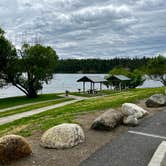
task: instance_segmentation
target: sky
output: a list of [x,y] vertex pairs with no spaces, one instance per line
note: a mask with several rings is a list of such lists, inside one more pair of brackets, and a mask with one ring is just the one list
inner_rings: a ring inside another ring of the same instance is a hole
[[7,38],[11,40],[16,47],[19,48],[23,42],[35,43],[39,43],[53,47],[60,58],[101,58],[108,59],[116,57],[144,57],[142,56],[151,57],[160,54],[166,56],[166,0],[0,0],[0,25],[6,32]]

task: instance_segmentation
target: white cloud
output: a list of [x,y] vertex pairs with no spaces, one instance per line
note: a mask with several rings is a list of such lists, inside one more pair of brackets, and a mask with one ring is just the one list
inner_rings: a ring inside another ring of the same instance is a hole
[[163,53],[166,52],[166,24],[165,20],[166,10],[166,0],[108,0],[90,0],[86,1],[80,0],[22,0],[0,0],[0,24],[5,30],[7,32],[7,36],[18,46],[22,40],[32,41],[37,36],[41,39],[42,43],[53,46],[57,51],[59,56],[64,58],[73,57],[84,57],[109,58],[117,56],[153,56],[159,52]]

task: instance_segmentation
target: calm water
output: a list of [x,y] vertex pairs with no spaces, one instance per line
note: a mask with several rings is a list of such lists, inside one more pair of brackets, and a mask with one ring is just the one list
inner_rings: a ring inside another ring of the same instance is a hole
[[[51,80],[49,84],[45,85],[44,83],[44,87],[42,91],[39,92],[42,93],[50,93],[65,92],[65,90],[74,91],[78,91],[79,88],[82,89],[82,83],[77,83],[76,81],[80,78],[85,75],[88,76],[98,76],[103,77],[106,75],[104,74],[55,74],[53,79]],[[21,91],[16,88],[12,86],[9,86],[2,89],[0,89],[0,98],[16,96],[25,95]],[[96,89],[99,89],[99,85],[96,84]],[[89,89],[89,85],[88,82],[86,88]],[[104,85],[103,84],[103,89],[107,88]]]
[[[81,89],[82,91],[82,83],[77,83],[76,81],[83,76],[98,76],[103,77],[107,74],[55,74],[53,79],[52,79],[48,85],[44,84],[44,86],[43,90],[39,92],[40,94],[45,93],[54,93],[65,92],[66,90],[73,91],[78,91],[78,89]],[[12,86],[9,86],[2,89],[0,89],[0,98],[10,97],[15,96],[20,96],[25,94],[21,92],[21,91],[16,88]],[[163,86],[161,82],[159,81],[150,80],[146,80],[143,84],[137,88],[146,88],[155,87],[159,87]],[[88,89],[90,88],[90,84],[88,83],[86,83],[86,88]],[[96,84],[95,87],[96,89],[100,89],[99,84]],[[103,89],[106,89],[106,86],[103,85]]]

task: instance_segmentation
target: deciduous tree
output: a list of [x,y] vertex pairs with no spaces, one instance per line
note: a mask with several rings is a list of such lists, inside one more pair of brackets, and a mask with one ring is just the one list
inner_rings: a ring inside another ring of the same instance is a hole
[[50,47],[46,47],[38,44],[33,46],[31,46],[27,44],[23,45],[22,49],[17,51],[10,41],[7,40],[4,36],[4,32],[1,28],[0,31],[0,85],[2,86],[6,83],[10,83],[19,89],[27,95],[28,97],[33,98],[37,97],[37,95],[38,91],[42,89],[43,83],[48,83],[49,80],[51,80],[55,71],[55,67],[58,59],[58,57],[55,51]]
[[27,44],[25,44],[19,52],[20,58],[18,61],[18,64],[17,71],[12,79],[12,84],[18,88],[22,91],[29,97],[33,98],[37,97],[37,92],[43,88],[43,83],[46,83],[53,78],[53,73],[55,72],[55,68],[58,58],[55,51],[50,47],[46,47],[38,44],[34,46],[31,46]]
[[131,79],[128,86],[131,88],[134,88],[142,84],[144,80],[143,78],[143,74],[141,70],[136,69],[132,71],[129,70],[131,69],[126,68],[119,67],[112,69],[109,73],[109,75],[123,75],[129,77]]

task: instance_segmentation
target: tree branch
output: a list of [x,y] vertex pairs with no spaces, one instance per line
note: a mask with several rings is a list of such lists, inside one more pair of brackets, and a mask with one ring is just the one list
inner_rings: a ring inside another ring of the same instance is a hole
[[25,88],[21,85],[19,84],[11,83],[15,86],[28,96],[28,92],[24,89],[22,88]]

